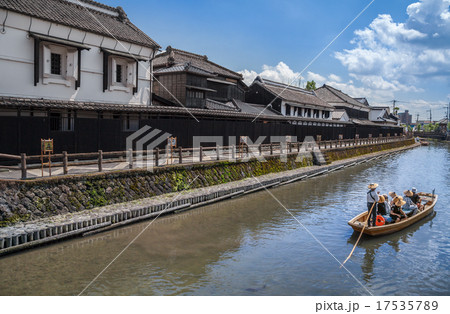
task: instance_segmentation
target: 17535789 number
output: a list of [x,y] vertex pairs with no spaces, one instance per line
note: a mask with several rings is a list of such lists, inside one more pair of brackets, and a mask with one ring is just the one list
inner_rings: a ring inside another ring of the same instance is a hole
[[388,310],[397,311],[395,310],[406,311],[412,311],[427,310],[434,311],[438,309],[438,301],[377,301],[377,310],[384,311]]

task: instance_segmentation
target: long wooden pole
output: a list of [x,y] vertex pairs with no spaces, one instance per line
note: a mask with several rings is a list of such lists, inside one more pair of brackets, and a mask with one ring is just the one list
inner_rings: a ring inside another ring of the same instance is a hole
[[347,262],[352,255],[365,229],[366,225],[366,224],[370,218],[372,211],[376,203],[377,202],[374,202],[369,212],[368,216],[366,220],[359,236],[352,250],[348,256],[345,260],[341,265],[340,268]]

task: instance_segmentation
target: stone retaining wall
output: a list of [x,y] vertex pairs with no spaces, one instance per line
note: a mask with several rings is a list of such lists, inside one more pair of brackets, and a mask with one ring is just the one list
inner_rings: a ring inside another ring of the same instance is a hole
[[331,163],[335,161],[350,158],[357,157],[363,155],[381,151],[412,145],[415,143],[415,140],[413,138],[402,141],[387,143],[367,145],[362,146],[350,147],[345,147],[335,148],[328,150],[324,151],[325,158],[327,161],[327,163]]
[[143,170],[133,170],[121,171],[98,174],[69,176],[40,179],[29,181],[0,181],[0,227],[23,221],[80,211],[97,207],[140,199],[183,190],[210,186],[218,184],[241,180],[249,177],[290,170],[312,165],[313,161],[311,153],[288,155],[287,162],[283,162],[279,157],[272,157],[266,158],[267,162],[260,162],[255,159],[246,161],[230,162],[224,161],[178,166],[171,166],[156,168],[151,172]]

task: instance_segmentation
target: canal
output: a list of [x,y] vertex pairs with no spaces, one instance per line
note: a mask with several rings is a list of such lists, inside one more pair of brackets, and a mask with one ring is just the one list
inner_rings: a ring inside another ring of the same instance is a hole
[[[326,175],[269,190],[273,196],[264,191],[178,214],[159,218],[103,273],[84,291],[84,295],[369,295],[449,295],[450,243],[448,233],[450,229],[450,168],[450,143],[433,143],[428,147],[420,147],[400,153],[394,157],[381,159]],[[88,237],[75,239],[0,258],[0,295],[78,295],[150,222],[141,223]],[[420,191],[431,192],[434,187],[439,196],[434,215],[396,234],[371,239],[363,237],[353,256],[346,264],[348,271],[340,267],[334,256],[341,262],[346,258],[357,238],[347,224],[348,220],[365,209],[366,185],[371,182],[378,182],[382,192],[395,191],[400,192],[414,186]],[[277,198],[290,212],[286,211],[273,197]]]

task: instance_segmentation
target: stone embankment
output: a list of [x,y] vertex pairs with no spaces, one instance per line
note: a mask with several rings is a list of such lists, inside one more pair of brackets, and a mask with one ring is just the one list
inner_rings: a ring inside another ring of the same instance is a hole
[[309,153],[288,155],[286,163],[278,157],[268,158],[266,163],[252,159],[248,161],[204,163],[180,167],[175,166],[156,169],[152,172],[133,170],[114,173],[54,178],[23,182],[24,181],[0,182],[0,205],[3,217],[7,214],[2,223],[7,226],[0,228],[0,255],[9,253],[45,243],[79,235],[85,235],[181,210],[191,209],[224,199],[243,195],[264,189],[305,179],[394,154],[406,149],[416,147],[411,140],[390,144],[394,147],[372,147],[369,154],[365,153],[368,148],[358,151],[362,147],[325,151],[325,158],[335,160],[331,165],[312,166],[313,156]]

